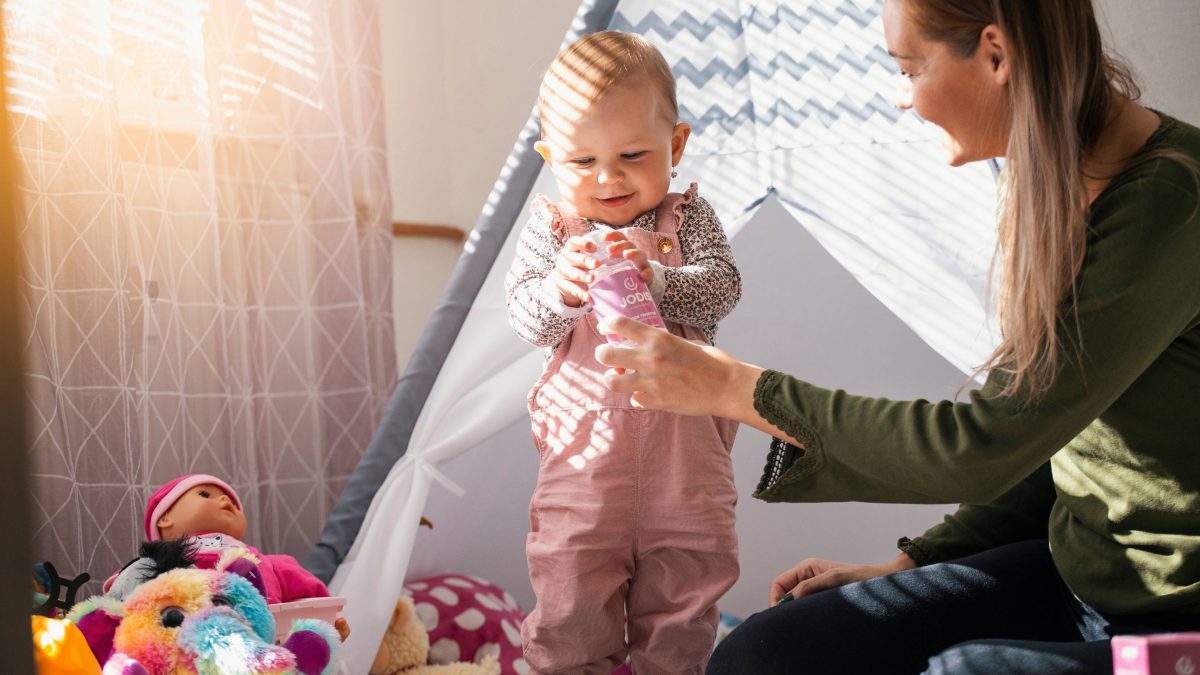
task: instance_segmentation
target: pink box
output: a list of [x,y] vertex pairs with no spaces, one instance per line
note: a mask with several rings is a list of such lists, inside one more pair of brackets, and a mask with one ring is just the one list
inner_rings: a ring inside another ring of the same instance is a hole
[[1191,675],[1200,672],[1200,632],[1186,632],[1165,634],[1116,636],[1111,641],[1113,659],[1114,675]]
[[276,625],[276,644],[281,644],[290,631],[293,621],[297,619],[310,618],[323,620],[332,625],[340,615],[340,611],[345,603],[345,597],[321,597],[319,598],[310,598],[283,603],[268,604],[268,608],[274,617]]

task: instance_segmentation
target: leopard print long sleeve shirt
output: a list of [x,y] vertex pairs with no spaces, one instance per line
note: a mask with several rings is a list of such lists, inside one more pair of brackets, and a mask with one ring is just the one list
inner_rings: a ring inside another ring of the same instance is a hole
[[[732,309],[741,297],[741,280],[722,226],[714,210],[706,200],[697,196],[682,206],[683,220],[677,232],[684,265],[677,267],[666,267],[653,262],[654,278],[649,285],[663,319],[701,328],[712,342],[718,324]],[[564,304],[556,289],[546,281],[561,247],[553,229],[554,213],[535,202],[534,212],[521,234],[513,263],[506,277],[506,298],[509,321],[521,338],[538,347],[554,348],[569,334],[580,317],[590,311],[590,305],[574,308]],[[626,226],[654,230],[655,212],[651,210],[639,216]]]

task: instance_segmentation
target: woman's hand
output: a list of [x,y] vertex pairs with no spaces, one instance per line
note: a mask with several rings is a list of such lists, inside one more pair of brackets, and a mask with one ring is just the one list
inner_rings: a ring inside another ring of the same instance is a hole
[[579,307],[588,301],[588,288],[591,270],[596,269],[600,264],[591,256],[597,246],[583,236],[573,236],[566,240],[556,259],[555,265],[549,275],[550,282],[557,290],[564,304],[571,307]]
[[624,236],[620,230],[613,229],[605,232],[603,238],[607,245],[607,251],[609,255],[626,259],[632,261],[636,265],[643,280],[649,284],[653,276],[653,271],[646,255]]
[[610,368],[605,374],[605,384],[614,391],[631,393],[633,406],[691,415],[715,415],[746,421],[750,415],[757,416],[753,408],[753,391],[761,369],[738,361],[719,349],[687,340],[628,318],[618,316],[602,322],[598,329],[603,333],[615,333],[636,343],[635,347],[599,346],[596,351],[596,359]]
[[846,563],[814,558],[806,559],[777,576],[770,585],[768,602],[769,606],[774,606],[790,594],[788,599],[801,597],[825,590],[887,574],[914,568],[916,563],[902,552],[898,557],[885,563],[871,565]]

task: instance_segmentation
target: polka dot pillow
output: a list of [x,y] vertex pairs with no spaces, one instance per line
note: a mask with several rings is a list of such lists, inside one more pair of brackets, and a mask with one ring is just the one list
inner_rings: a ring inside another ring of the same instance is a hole
[[502,673],[523,675],[529,671],[521,649],[520,625],[525,617],[514,598],[501,588],[477,577],[454,574],[446,574],[408,582],[405,586],[412,595],[416,613],[428,630],[431,647],[429,657],[430,664],[445,664],[457,661],[479,662],[488,655],[495,655],[500,663]]

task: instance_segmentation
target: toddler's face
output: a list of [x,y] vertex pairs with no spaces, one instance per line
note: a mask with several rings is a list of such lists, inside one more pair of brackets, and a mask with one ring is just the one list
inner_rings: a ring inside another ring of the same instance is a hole
[[228,495],[220,488],[214,485],[198,485],[185,492],[160,518],[157,524],[162,539],[172,539],[202,532],[220,532],[238,539],[243,537],[246,526],[245,516]]
[[657,206],[669,191],[671,169],[682,154],[691,128],[686,124],[673,124],[666,118],[660,98],[649,85],[630,83],[609,90],[597,101],[578,109],[561,96],[548,113],[544,139],[535,146],[551,168],[564,203],[582,217],[620,227],[626,225],[637,216]]

